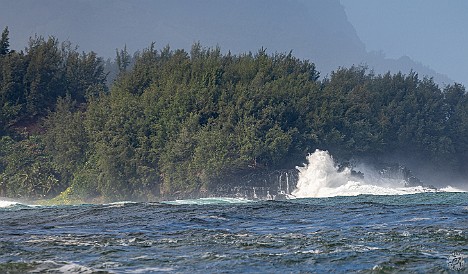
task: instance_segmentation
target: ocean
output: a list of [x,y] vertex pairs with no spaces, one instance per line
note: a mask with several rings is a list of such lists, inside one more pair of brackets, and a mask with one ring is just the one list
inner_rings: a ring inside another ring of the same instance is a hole
[[0,199],[0,273],[266,273],[468,273],[468,266],[464,265],[468,254],[468,193],[449,187],[437,190],[420,187],[405,188],[387,183],[371,184],[367,182],[341,181],[339,172],[328,165],[328,155],[318,153],[317,159],[309,159],[309,164],[301,168],[299,182],[286,200],[273,200],[219,197],[157,202],[121,202],[106,204],[39,206]]

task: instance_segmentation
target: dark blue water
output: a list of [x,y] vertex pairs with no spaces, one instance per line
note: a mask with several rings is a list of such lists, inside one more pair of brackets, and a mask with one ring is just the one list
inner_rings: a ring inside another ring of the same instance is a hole
[[[468,193],[424,193],[411,195],[389,196],[368,196],[302,199],[283,201],[252,201],[225,199],[208,199],[162,203],[122,203],[103,205],[93,205],[34,207],[18,204],[0,208],[0,273],[155,273],[162,272],[195,273],[305,273],[311,272],[328,273],[358,272],[363,273],[414,272],[425,273],[454,271],[448,263],[454,255],[460,257],[468,255]],[[466,265],[458,271],[468,272]]]

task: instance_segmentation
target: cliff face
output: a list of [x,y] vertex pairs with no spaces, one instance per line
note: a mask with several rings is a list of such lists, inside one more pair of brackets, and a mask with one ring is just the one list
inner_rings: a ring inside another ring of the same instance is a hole
[[408,58],[394,59],[387,59],[383,55],[366,53],[365,46],[348,20],[344,8],[338,0],[258,0],[254,1],[240,0],[225,1],[207,0],[192,1],[186,0],[161,1],[141,0],[134,1],[114,0],[93,1],[89,0],[66,2],[55,0],[36,1],[32,0],[13,1],[6,7],[0,10],[0,26],[8,25],[10,29],[12,48],[22,48],[27,42],[28,36],[41,35],[54,35],[60,40],[68,40],[79,45],[81,50],[89,51],[93,50],[105,57],[114,58],[116,48],[122,48],[125,44],[130,52],[143,49],[155,41],[159,47],[168,44],[172,47],[189,49],[193,43],[198,41],[207,46],[220,46],[222,50],[237,53],[256,51],[261,48],[266,48],[269,53],[293,51],[294,55],[300,58],[309,59],[316,64],[319,71],[325,76],[339,67],[366,64],[378,73],[389,71],[396,72],[400,70],[406,73],[413,69],[421,74],[434,77],[437,82],[451,83],[450,79]]

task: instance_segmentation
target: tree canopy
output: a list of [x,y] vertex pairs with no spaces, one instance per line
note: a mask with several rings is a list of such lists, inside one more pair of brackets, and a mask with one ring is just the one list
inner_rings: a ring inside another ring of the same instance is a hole
[[[156,199],[161,196],[186,195],[208,191],[225,182],[225,177],[234,178],[267,170],[293,168],[304,161],[306,154],[318,148],[329,150],[339,158],[368,157],[375,159],[391,154],[408,157],[440,169],[466,175],[468,159],[468,100],[465,88],[457,83],[440,89],[431,79],[419,77],[417,73],[375,75],[364,67],[339,68],[327,78],[319,81],[319,73],[311,61],[298,59],[290,53],[267,54],[264,48],[256,52],[236,55],[221,52],[221,48],[205,48],[196,42],[189,51],[167,47],[157,50],[154,44],[130,57],[125,48],[117,52],[116,62],[120,72],[108,91],[103,60],[94,53],[79,53],[68,43],[60,43],[54,38],[34,37],[24,52],[7,51],[0,55],[0,141],[0,194],[11,196],[53,196],[65,190],[87,197],[103,197],[107,199]],[[1,44],[8,45],[7,33]]]

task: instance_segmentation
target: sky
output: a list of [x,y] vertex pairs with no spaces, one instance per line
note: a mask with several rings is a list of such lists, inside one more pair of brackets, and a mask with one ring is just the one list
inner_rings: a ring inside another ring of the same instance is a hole
[[[395,60],[407,56],[413,60],[468,87],[468,0],[297,0],[308,8],[309,14],[298,5],[294,5],[292,0],[212,0],[204,0],[205,6],[191,0],[22,0],[0,0],[0,27],[9,26],[11,47],[15,49],[25,48],[28,37],[38,33],[42,35],[54,35],[61,41],[68,39],[85,51],[93,50],[105,57],[115,57],[115,49],[127,45],[131,52],[148,46],[154,40],[159,48],[169,43],[173,48],[188,47],[199,39],[203,45],[214,46],[219,42],[223,49],[256,50],[265,44],[268,49],[288,52],[292,48],[294,54],[301,58],[310,58],[319,64],[330,62],[335,69],[334,58],[346,66],[345,60],[336,57],[340,55],[357,56],[361,41],[368,52],[378,52]],[[354,30],[347,29],[337,33],[336,28],[346,26],[341,20],[340,14],[329,14],[323,10],[341,12],[332,6],[340,3],[344,7],[348,20],[356,30],[357,38],[352,37]],[[323,45],[314,49],[314,43],[327,41],[325,48],[330,56],[326,56]],[[251,25],[256,25],[257,30],[245,30]],[[315,51],[316,56],[308,56],[307,51]],[[144,3],[152,8],[141,10]],[[307,35],[317,39],[312,43]],[[350,42],[354,44],[355,51],[351,50]],[[338,39],[347,35],[348,40]],[[232,22],[226,26],[225,21]],[[108,14],[101,11],[109,10]],[[389,67],[391,63],[384,64]]]
[[438,72],[446,75],[455,81],[468,87],[468,0],[340,0],[345,9],[348,19],[355,28],[358,35],[365,45],[367,51],[382,51],[388,58],[398,58],[402,56],[409,56],[414,60],[432,68]]

